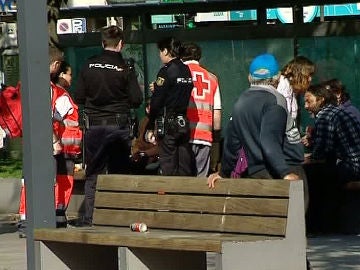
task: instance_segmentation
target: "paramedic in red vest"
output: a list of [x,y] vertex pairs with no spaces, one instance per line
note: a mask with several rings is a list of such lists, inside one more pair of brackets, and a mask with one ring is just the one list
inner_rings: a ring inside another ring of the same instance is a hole
[[[68,171],[63,174],[64,169],[63,165],[58,164],[59,159],[56,156],[64,151],[61,141],[61,133],[54,129],[57,124],[53,124],[53,150],[57,164],[55,194],[56,220],[57,226],[61,227],[66,225],[65,210],[69,202],[72,187],[66,187],[71,180],[69,180],[69,173],[71,178],[71,167],[66,169]],[[67,116],[72,114],[71,119],[77,119],[77,107],[73,107],[73,103],[70,98],[60,98],[62,93],[66,94],[64,90],[54,84],[59,82],[61,64],[64,60],[63,52],[54,47],[49,47],[49,58],[50,62],[49,64],[51,85],[52,109],[53,116],[57,113],[53,110],[59,110],[65,120]],[[26,237],[26,205],[25,190],[23,187],[21,191],[19,210],[20,218],[21,219],[18,225],[20,237]],[[68,108],[67,113],[60,109],[60,104],[55,104],[60,102],[61,99],[63,100],[64,106]],[[65,148],[71,148],[73,147],[65,146]],[[66,180],[62,181],[59,179],[66,179]],[[72,83],[70,79],[69,84]],[[62,209],[59,212],[58,209]],[[60,170],[61,166],[63,169]]]
[[108,173],[128,173],[130,168],[130,153],[131,141],[129,125],[130,127],[130,109],[139,107],[143,100],[143,95],[137,80],[137,75],[135,71],[134,66],[123,58],[121,52],[124,45],[124,35],[122,30],[117,26],[110,26],[102,29],[101,33],[103,50],[101,54],[89,58],[81,70],[77,80],[77,86],[75,92],[75,102],[84,106],[85,122],[86,131],[84,136],[86,169],[85,196],[85,214],[82,226],[91,226],[93,213],[96,182],[97,174]]
[[54,155],[56,162],[56,178],[55,193],[56,221],[57,227],[67,227],[67,222],[65,212],[70,200],[72,192],[74,180],[74,171],[75,159],[78,158],[81,153],[81,145],[82,133],[79,127],[78,107],[74,102],[66,89],[70,88],[72,76],[70,64],[62,60],[58,71],[54,75],[51,82],[52,94],[53,135]]
[[201,57],[201,49],[197,44],[189,43],[184,45],[184,51],[181,58],[191,71],[194,87],[191,94],[189,105],[186,113],[190,123],[190,142],[195,156],[196,162],[197,176],[206,177],[209,171],[210,163],[210,153],[213,141],[217,143],[220,141],[221,133],[221,99],[218,81],[216,76],[208,71],[198,63]]

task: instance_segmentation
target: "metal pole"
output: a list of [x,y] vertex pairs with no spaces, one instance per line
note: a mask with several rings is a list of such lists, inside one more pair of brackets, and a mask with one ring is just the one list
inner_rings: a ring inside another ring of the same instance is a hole
[[40,261],[39,244],[34,242],[33,228],[50,227],[55,227],[54,194],[54,177],[55,173],[54,160],[52,156],[52,136],[49,75],[48,42],[47,13],[47,8],[46,1],[40,0],[20,0],[17,2],[18,14],[17,18],[18,24],[18,35],[20,63],[20,76],[22,83],[23,140],[23,171],[26,187],[27,218],[28,222],[27,241],[27,262],[28,270],[40,269]]

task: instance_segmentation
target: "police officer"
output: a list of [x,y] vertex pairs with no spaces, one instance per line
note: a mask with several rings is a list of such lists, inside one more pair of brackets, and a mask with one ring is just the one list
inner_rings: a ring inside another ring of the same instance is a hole
[[[194,175],[194,159],[189,142],[189,137],[190,133],[188,121],[186,117],[186,113],[193,85],[190,69],[179,59],[182,47],[180,42],[172,37],[161,40],[157,44],[161,61],[165,64],[158,73],[156,81],[149,86],[153,93],[150,104],[150,122],[155,121],[155,130],[157,134],[159,146],[160,168],[163,175]],[[164,123],[160,120],[164,118]],[[161,134],[163,130],[165,134]]]
[[86,133],[84,137],[85,149],[86,174],[85,191],[85,213],[83,225],[91,225],[94,202],[96,179],[98,174],[103,173],[127,173],[129,168],[129,160],[131,141],[129,134],[129,126],[130,112],[131,108],[137,108],[142,103],[143,95],[140,89],[133,66],[127,64],[120,52],[124,44],[124,37],[123,32],[118,26],[110,26],[102,29],[102,41],[103,51],[101,55],[90,57],[83,67],[78,77],[77,86],[75,93],[75,101],[84,106],[85,122]]

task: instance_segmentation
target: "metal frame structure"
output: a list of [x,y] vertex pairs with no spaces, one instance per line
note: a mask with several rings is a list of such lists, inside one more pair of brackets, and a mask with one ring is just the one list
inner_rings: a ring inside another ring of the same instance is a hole
[[[193,29],[185,29],[179,28],[170,30],[172,34],[182,39],[193,41],[233,39],[237,37],[244,39],[279,38],[290,38],[320,36],[332,36],[355,35],[360,34],[360,20],[355,17],[348,17],[336,18],[336,20],[305,23],[303,21],[303,7],[311,5],[340,4],[349,3],[349,1],[334,0],[321,2],[312,0],[298,1],[283,1],[269,0],[265,2],[257,0],[256,1],[232,0],[213,0],[198,2],[172,3],[134,3],[116,4],[105,6],[94,6],[62,9],[60,13],[61,18],[89,17],[93,18],[119,16],[124,17],[124,30],[127,42],[135,44],[153,43],[169,34],[169,30],[155,30],[150,27],[150,15],[161,14],[169,14],[237,10],[257,9],[258,18],[257,21],[237,24],[215,24],[208,27],[201,27]],[[87,33],[83,34],[77,34],[59,35],[60,43],[64,46],[93,46],[99,44],[100,33]],[[290,24],[267,24],[266,15],[266,8],[293,7],[294,19],[294,23]],[[130,29],[130,20],[133,16],[138,16],[140,21],[141,29],[136,31]]]
[[[27,186],[27,218],[29,222],[29,228],[27,242],[28,270],[40,269],[40,258],[39,247],[33,240],[33,228],[50,227],[55,227],[54,198],[53,187],[55,170],[52,158],[51,133],[51,117],[49,107],[50,102],[48,58],[48,41],[46,3],[41,0],[19,0],[17,17],[19,34],[20,63],[21,67],[20,75],[22,83],[23,93],[24,133],[24,164],[23,171]],[[204,12],[208,11],[258,9],[258,21],[253,25],[246,25],[220,31],[201,29],[186,30],[182,29],[172,34],[176,34],[181,38],[197,40],[206,40],[239,36],[243,38],[287,37],[339,35],[348,34],[356,35],[360,33],[360,22],[353,21],[323,22],[305,25],[302,21],[302,7],[308,5],[320,5],[319,1],[309,0],[296,1],[292,0],[251,0],[227,0],[213,1],[208,1],[178,4],[151,4],[129,3],[101,7],[75,8],[61,11],[61,17],[65,18],[78,17],[92,17],[121,16],[128,18],[137,14],[144,23],[149,14],[159,14],[198,11]],[[294,23],[289,25],[266,25],[266,8],[272,7],[293,7],[295,12]],[[155,31],[144,28],[140,31],[135,32],[125,27],[125,32],[129,42],[145,44],[157,40],[163,35],[168,35],[170,31]],[[67,37],[73,45],[88,46],[92,44],[98,44],[98,34],[89,34],[85,35],[71,35]],[[350,1],[332,0],[324,0],[321,4],[336,4],[347,3]],[[63,38],[64,46],[67,39]]]

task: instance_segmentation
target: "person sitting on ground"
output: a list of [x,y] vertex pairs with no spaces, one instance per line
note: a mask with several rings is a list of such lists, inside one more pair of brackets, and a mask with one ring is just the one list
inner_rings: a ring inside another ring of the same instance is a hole
[[131,150],[132,172],[136,174],[150,174],[156,173],[159,166],[158,160],[159,158],[159,153],[158,146],[153,133],[146,129],[149,123],[149,119],[148,115],[150,110],[150,99],[146,105],[145,110],[146,114],[140,122],[139,127],[139,132],[138,136],[133,140]]

